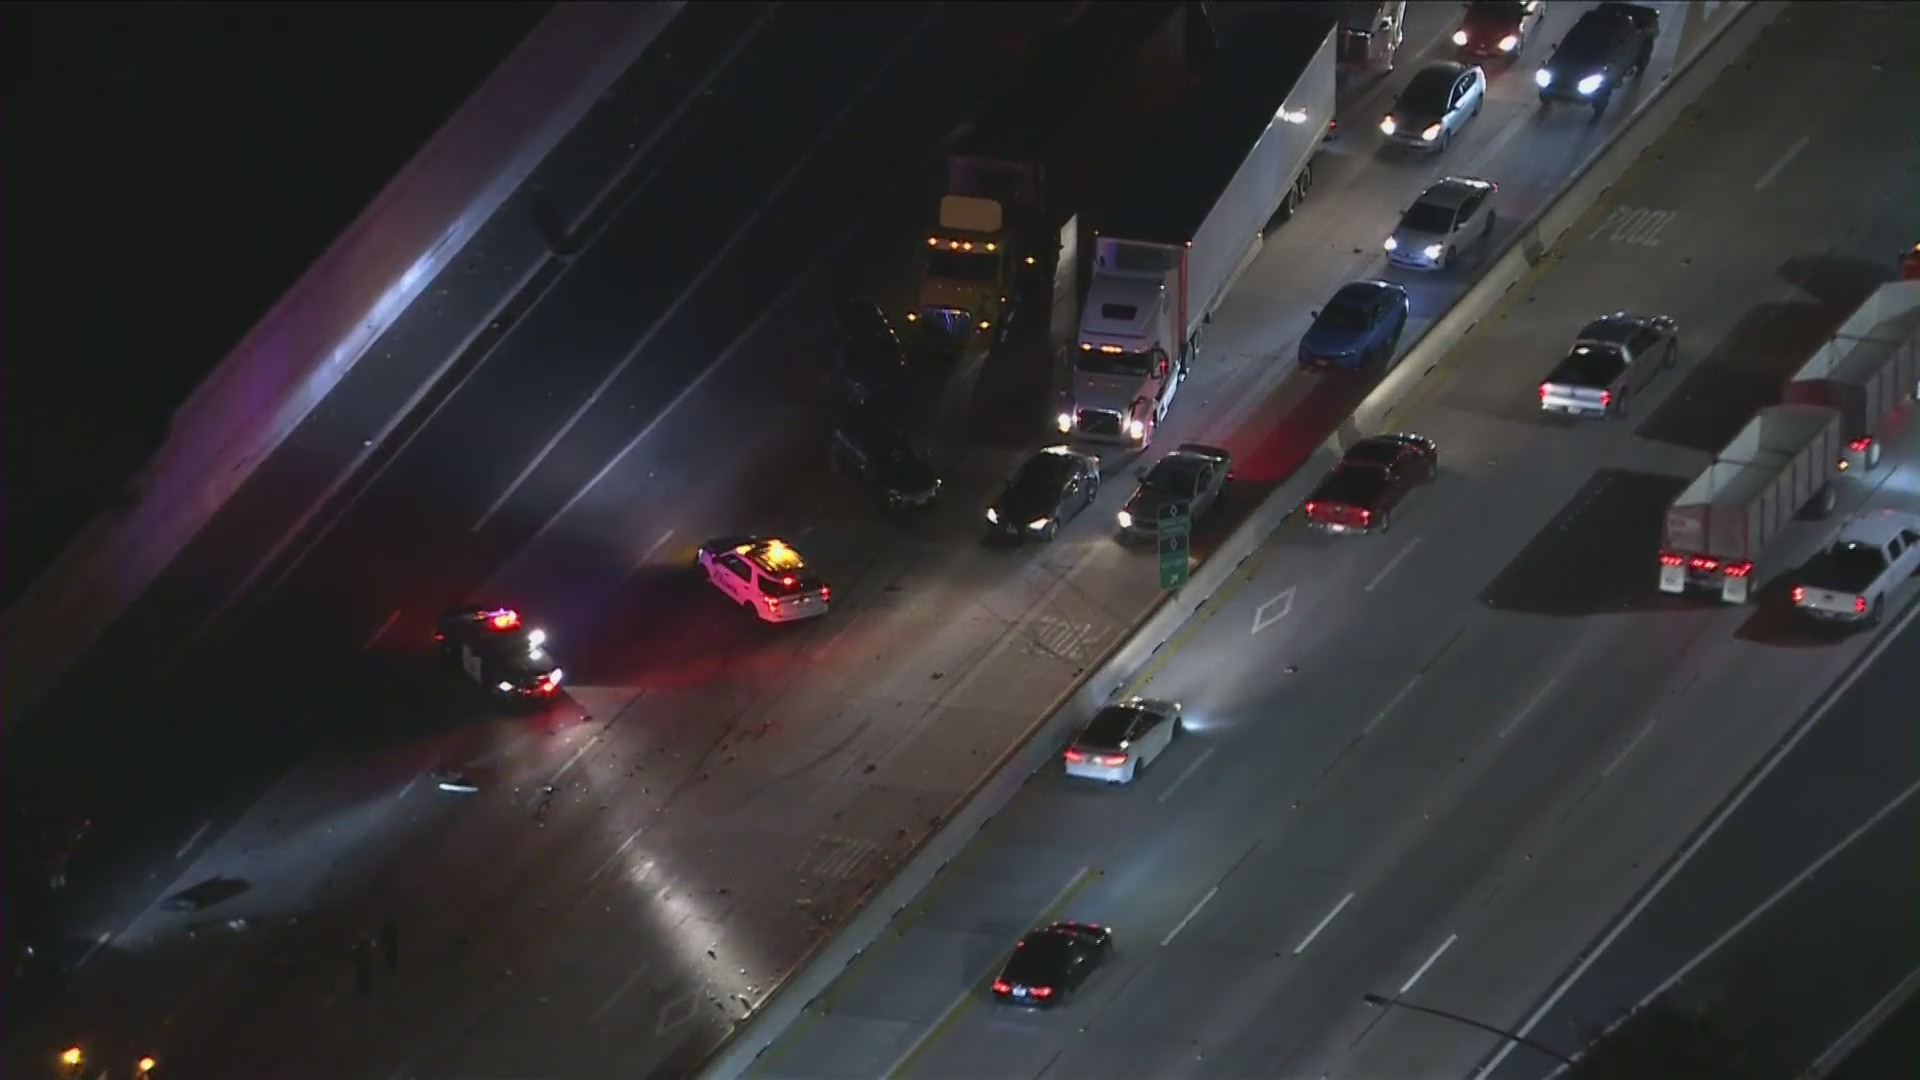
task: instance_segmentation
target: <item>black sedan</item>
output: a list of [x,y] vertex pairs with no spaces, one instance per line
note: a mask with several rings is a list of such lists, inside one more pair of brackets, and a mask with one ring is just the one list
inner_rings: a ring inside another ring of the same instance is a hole
[[1196,520],[1215,504],[1233,475],[1231,457],[1227,450],[1200,444],[1183,444],[1159,460],[1142,478],[1137,488],[1117,517],[1121,540],[1158,537],[1160,515],[1169,507],[1184,507],[1189,520]]
[[989,537],[1053,540],[1063,522],[1071,519],[1095,501],[1100,483],[1100,459],[1059,445],[1043,448],[1027,458],[1007,482],[1000,495],[986,512]]
[[871,413],[861,412],[849,418],[831,435],[831,452],[834,465],[891,510],[927,506],[938,497],[942,484],[930,463],[917,451],[903,434]]
[[1437,448],[1432,440],[1414,434],[1391,434],[1366,438],[1351,446],[1341,461],[1314,490],[1302,507],[1311,526],[1335,533],[1388,531],[1393,511],[1413,487],[1433,481],[1437,475]]
[[1063,921],[1032,931],[1021,939],[991,988],[996,1001],[1036,1008],[1052,1007],[1084,983],[1111,955],[1113,934],[1110,928],[1088,923]]
[[561,682],[564,673],[544,647],[547,637],[544,630],[528,627],[515,609],[501,607],[460,609],[442,616],[436,636],[446,660],[457,665],[465,676],[492,694],[510,699],[537,700],[553,697]]
[[905,391],[910,370],[902,344],[891,324],[877,304],[869,300],[846,298],[830,303],[822,329],[823,347],[834,371],[854,405],[897,398]]

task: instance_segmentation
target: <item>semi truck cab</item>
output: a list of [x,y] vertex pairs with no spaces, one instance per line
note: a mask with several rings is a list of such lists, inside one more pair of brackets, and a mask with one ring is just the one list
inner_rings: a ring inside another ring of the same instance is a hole
[[1156,425],[1165,417],[1188,369],[1184,354],[1174,357],[1165,346],[1172,313],[1168,287],[1158,278],[1102,275],[1082,314],[1081,339],[1073,356],[1073,376],[1055,423],[1063,434],[1143,448],[1151,443]]
[[1017,286],[1018,267],[1002,205],[996,199],[951,195],[942,198],[936,232],[927,237],[926,263],[915,308],[905,315],[909,328],[919,345],[939,351],[963,351],[975,335],[989,335],[1005,324]]

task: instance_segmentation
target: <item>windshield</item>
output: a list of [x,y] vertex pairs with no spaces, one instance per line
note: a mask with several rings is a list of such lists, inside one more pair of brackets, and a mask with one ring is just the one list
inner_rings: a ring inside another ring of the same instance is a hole
[[1452,72],[1444,69],[1428,69],[1418,73],[1399,97],[1394,110],[1395,114],[1404,117],[1427,117],[1438,116],[1446,110],[1447,100],[1451,92],[1454,76]]
[[1092,374],[1115,375],[1145,378],[1152,372],[1155,354],[1143,352],[1128,352],[1112,353],[1088,350],[1081,353],[1075,365],[1079,371]]
[[1467,17],[1469,21],[1483,21],[1490,23],[1517,24],[1525,12],[1525,4],[1519,0],[1475,0],[1468,4]]
[[1351,332],[1365,331],[1369,324],[1369,317],[1366,309],[1357,305],[1337,301],[1324,309],[1316,322],[1317,326],[1332,330]]
[[1444,236],[1452,231],[1456,211],[1449,207],[1427,202],[1417,202],[1407,211],[1402,223],[1402,228],[1409,231]]
[[931,278],[972,283],[983,283],[995,281],[998,269],[998,255],[935,250],[928,253],[927,276]]

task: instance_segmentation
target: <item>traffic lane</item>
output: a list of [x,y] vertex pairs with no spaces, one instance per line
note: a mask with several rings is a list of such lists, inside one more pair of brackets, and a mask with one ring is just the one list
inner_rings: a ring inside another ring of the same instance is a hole
[[[1537,1024],[1546,1035],[1586,1034],[1609,1024],[1836,846],[1914,783],[1920,738],[1910,721],[1920,697],[1911,677],[1911,652],[1920,642],[1920,624],[1910,622],[1767,777]],[[1914,846],[1901,838],[1914,815],[1897,813],[1787,895],[1808,897],[1815,910],[1796,913],[1784,902],[1735,936],[1723,957],[1712,957],[1679,985],[1682,993],[1760,992],[1745,970],[1767,952],[1778,950],[1801,964],[1790,989],[1852,1011],[1836,1026],[1790,1024],[1769,1011],[1762,1029],[1787,1030],[1808,1038],[1826,1037],[1798,1060],[1808,1061],[1906,973],[1913,950],[1895,947],[1911,929],[1875,930],[1886,914],[1910,923]],[[1875,979],[1853,951],[1858,940],[1903,969]],[[1535,1075],[1523,1062],[1502,1063],[1495,1076]],[[1831,956],[1806,956],[1797,951],[1809,944]],[[1731,1004],[1762,1008],[1740,993]],[[1878,846],[1893,840],[1907,843],[1896,851]]]
[[[145,680],[155,664],[155,640],[177,639],[230,593],[243,562],[234,554],[261,550],[265,538],[278,537],[306,511],[338,469],[345,467],[434,372],[460,354],[484,351],[487,324],[515,318],[514,306],[495,312],[548,257],[548,240],[518,205],[509,205],[480,228],[459,259],[369,347],[370,363],[358,364],[193,539],[67,676],[40,733],[65,731],[76,719],[98,714]],[[615,82],[627,106],[618,151],[629,156],[634,145],[649,146],[662,127],[675,121],[685,94],[724,57],[751,20],[755,4],[689,12],[673,20],[643,58]],[[566,138],[534,176],[558,191],[554,174],[563,167],[602,186],[627,158],[609,163],[589,136],[607,137],[608,131],[586,130],[606,109],[596,109]]]
[[1524,500],[1523,501],[1524,503]]
[[1876,1030],[1829,1073],[1830,1080],[1877,1080],[1884,1077],[1909,1075],[1920,1068],[1920,997],[1910,995],[1902,999]]

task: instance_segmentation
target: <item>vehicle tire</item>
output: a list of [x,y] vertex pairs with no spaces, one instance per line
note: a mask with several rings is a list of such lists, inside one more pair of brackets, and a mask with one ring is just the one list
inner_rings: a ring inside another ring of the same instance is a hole
[[1179,738],[1184,732],[1184,722],[1183,717],[1175,716],[1172,731],[1172,738]]
[[1551,108],[1553,101],[1544,91],[1539,96],[1540,105],[1544,108]]
[[1498,219],[1497,212],[1490,211],[1486,226],[1483,231],[1482,242],[1490,245],[1490,244]]
[[1456,253],[1453,247],[1450,246],[1444,249],[1439,269],[1444,270],[1449,269],[1452,265],[1454,261]]
[[1662,369],[1671,369],[1677,365],[1677,342],[1670,341],[1666,348],[1661,364]]
[[1310,163],[1303,167],[1296,182],[1296,187],[1299,192],[1300,200],[1304,201],[1309,194],[1313,185],[1313,173],[1312,166]]
[[1083,508],[1092,506],[1097,499],[1100,485],[1099,478],[1097,475],[1093,477],[1088,486],[1088,491],[1084,506]]
[[1884,610],[1884,596],[1876,597],[1872,605],[1866,621],[1867,625],[1871,627],[1877,627],[1882,621]]
[[1436,154],[1440,154],[1445,152],[1450,144],[1451,131],[1443,129],[1443,131],[1436,149]]
[[1611,419],[1624,422],[1629,416],[1631,411],[1629,394],[1623,392],[1619,399],[1612,407]]
[[1651,64],[1652,42],[1648,42],[1642,46],[1630,77],[1637,77],[1644,73],[1645,69]]
[[1059,521],[1055,517],[1042,532],[1042,541],[1051,543],[1057,535],[1059,527]]
[[1870,443],[1866,453],[1864,466],[1866,470],[1870,471],[1878,467],[1881,461],[1882,447],[1880,441],[1876,439]]
[[1384,534],[1390,531],[1392,519],[1391,512],[1385,512],[1383,511],[1379,519],[1378,532]]

